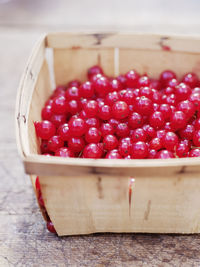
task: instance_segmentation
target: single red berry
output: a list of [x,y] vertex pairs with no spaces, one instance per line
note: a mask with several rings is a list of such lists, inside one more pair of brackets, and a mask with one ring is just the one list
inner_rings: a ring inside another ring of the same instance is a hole
[[125,123],[119,123],[116,128],[116,131],[115,132],[118,137],[127,137],[129,135],[130,131],[130,130],[127,124]]
[[101,76],[103,77],[98,78],[97,80],[93,82],[94,89],[97,95],[99,95],[101,97],[105,97],[110,90],[110,84],[109,80],[105,77]]
[[151,85],[150,83],[150,87],[154,89],[159,90],[161,89],[161,86],[159,81],[155,79],[150,79]]
[[98,105],[97,101],[93,100],[89,100],[86,104],[84,108],[85,113],[87,114],[87,117],[95,117],[97,115],[98,109]]
[[163,114],[159,111],[157,111],[153,113],[150,117],[149,121],[151,126],[155,129],[161,129],[165,124],[165,120]]
[[198,81],[198,78],[196,74],[194,73],[186,73],[183,77],[182,79],[183,83],[187,84],[188,85],[192,88],[193,88],[197,85]]
[[117,79],[120,83],[123,89],[124,88],[126,87],[126,77],[123,75],[119,75],[117,78]]
[[57,96],[59,97],[55,97],[53,100],[52,107],[52,112],[55,114],[63,114],[67,112],[68,107],[66,99],[64,96]]
[[176,74],[172,71],[170,70],[167,70],[163,71],[160,75],[160,81],[162,85],[162,86],[166,86],[167,85],[169,81],[175,78],[176,78]]
[[157,137],[161,139],[165,136],[166,132],[165,130],[158,130],[156,133],[156,137]]
[[175,93],[175,87],[167,86],[169,87],[166,87],[163,91],[163,95],[167,95],[165,96],[170,95]]
[[65,124],[60,125],[57,132],[59,136],[60,136],[63,141],[67,141],[71,135],[69,128],[69,127],[68,123],[63,123]]
[[80,106],[79,101],[75,100],[70,100],[68,103],[68,110],[71,115],[73,115],[77,114],[80,110]]
[[50,221],[48,221],[47,224],[47,228],[49,232],[53,233],[57,233],[52,222]]
[[89,118],[85,120],[85,121],[87,128],[94,127],[99,128],[100,127],[100,123],[99,119],[95,117],[96,118]]
[[151,85],[150,84],[150,80],[148,76],[144,75],[145,76],[141,76],[138,80],[138,87],[143,87]]
[[146,143],[141,141],[134,143],[132,149],[132,158],[137,159],[143,159],[147,157],[148,157],[148,147]]
[[106,135],[103,140],[104,148],[107,150],[112,150],[116,148],[117,148],[118,144],[118,142],[117,138],[113,135]]
[[66,121],[66,115],[64,114],[59,114],[61,115],[55,114],[54,113],[51,117],[50,121],[54,124],[57,129],[60,125],[65,123]]
[[171,116],[170,120],[171,124],[171,126],[172,126],[174,130],[179,130],[185,127],[187,123],[186,115],[181,111],[175,111]]
[[151,114],[153,110],[153,106],[152,101],[148,98],[144,96],[140,97],[139,97],[136,99],[135,106],[137,112],[142,115],[149,115]]
[[184,127],[186,128],[181,129],[179,132],[180,137],[183,139],[191,140],[193,139],[193,135],[195,130],[195,127],[192,125],[188,124]]
[[163,115],[165,120],[168,120],[170,118],[171,114],[171,110],[170,105],[166,104],[162,104],[159,106],[159,110]]
[[157,151],[153,149],[149,149],[148,155],[148,159],[152,159],[156,158],[157,152]]
[[118,150],[121,156],[124,157],[130,155],[132,152],[133,143],[131,139],[129,138],[131,137],[125,137],[127,138],[122,138],[119,143]]
[[114,91],[112,92],[111,92],[106,95],[105,102],[107,105],[111,106],[116,102],[119,100],[119,96],[118,92]]
[[109,120],[111,117],[111,107],[107,105],[102,105],[104,106],[99,107],[98,113],[98,117],[104,121]]
[[73,150],[72,152],[69,148],[65,147],[63,147],[59,148],[59,149],[55,151],[55,156],[62,157],[74,157],[74,155]]
[[50,139],[49,137],[48,144],[48,150],[54,152],[61,147],[65,146],[64,145],[64,141],[60,138],[62,137],[56,135],[52,136]]
[[113,104],[112,109],[112,114],[115,119],[123,119],[127,117],[129,113],[129,109],[127,104],[123,101],[117,101],[117,102]]
[[189,157],[200,157],[200,149],[198,148],[194,149],[192,149],[189,153]]
[[143,130],[144,130],[146,134],[146,138],[149,140],[150,140],[156,136],[156,132],[154,128],[148,124],[144,124],[146,125],[143,125]]
[[147,137],[147,134],[144,129],[140,128],[138,128],[134,130],[133,131],[131,135],[131,138],[133,142],[144,141],[146,141]]
[[55,134],[56,130],[56,129],[53,123],[49,121],[45,120],[41,122],[36,122],[34,123],[35,127],[36,133],[37,136],[43,139],[48,139],[50,138]]
[[87,81],[83,83],[82,84],[79,89],[80,91],[81,98],[82,97],[87,99],[90,98],[94,95],[94,89],[92,83],[89,81]]
[[123,96],[123,101],[127,103],[129,105],[133,105],[134,103],[135,98],[135,94],[134,94],[133,90],[128,89],[126,90],[125,91],[125,92]]
[[74,118],[76,119],[71,119],[69,122],[69,128],[71,136],[79,137],[85,134],[85,133],[87,129],[86,124],[84,120],[80,118]]
[[103,77],[103,75],[99,73],[100,74],[95,74],[90,78],[90,82],[93,84],[95,82],[97,82],[95,81],[101,77]]
[[79,87],[81,83],[80,82],[79,80],[73,80],[69,82],[68,83],[67,87]]
[[121,82],[116,79],[112,79],[110,82],[110,90],[111,92],[115,91],[119,91],[123,89],[121,88],[123,88],[121,83],[119,83]]
[[189,150],[188,146],[183,143],[179,143],[177,147],[176,148],[176,155],[179,157],[187,157],[188,156],[188,152]]
[[189,102],[190,100],[195,106],[196,111],[200,111],[200,92],[195,92],[191,94],[189,98]]
[[85,145],[84,139],[81,137],[72,137],[70,138],[69,138],[68,142],[68,146],[71,151],[75,153],[78,153],[82,151]]
[[48,140],[41,140],[40,150],[42,154],[48,153],[49,152],[48,145]]
[[91,143],[89,144],[84,148],[83,153],[83,158],[93,158],[95,159],[100,158],[102,157],[103,151],[101,148],[98,144]]
[[166,150],[160,150],[162,151],[157,152],[156,158],[161,159],[165,159],[174,158],[174,154],[170,151]]
[[152,97],[152,101],[155,103],[160,104],[162,103],[162,96],[160,92],[156,90],[152,89],[153,93]]
[[162,141],[164,148],[168,149],[166,150],[174,151],[178,145],[179,141],[178,136],[173,132],[167,132],[163,138]]
[[99,142],[101,138],[101,133],[97,128],[93,127],[92,127],[90,128],[89,128],[85,135],[85,139],[87,143],[99,143]]
[[196,147],[200,147],[200,130],[198,130],[194,132],[193,137],[193,142]]
[[184,83],[180,83],[175,89],[175,93],[178,101],[182,101],[188,99],[188,97],[189,97],[191,93],[191,89],[190,86],[189,86]]
[[100,128],[101,133],[103,137],[109,134],[114,134],[114,132],[115,132],[113,127],[111,123],[102,123],[102,124]]
[[156,137],[152,139],[149,144],[150,145],[150,149],[156,150],[157,151],[161,149],[162,148],[163,148],[162,140],[160,138]]
[[175,78],[172,79],[167,82],[167,86],[173,88],[175,88],[178,84],[178,80]]
[[195,107],[193,103],[188,100],[184,100],[186,101],[181,101],[177,106],[177,110],[181,111],[185,114],[187,119],[189,119],[194,115],[195,111]]
[[152,100],[153,94],[155,91],[156,90],[151,88],[147,86],[145,87],[141,87],[140,90],[140,96],[144,96]]
[[80,93],[79,88],[75,87],[69,87],[66,91],[65,95],[67,100],[69,101],[72,100],[79,100],[80,98]]
[[105,157],[107,159],[121,159],[122,158],[118,150],[117,149],[113,149],[115,150],[108,151]]
[[53,115],[52,106],[53,105],[45,105],[42,110],[41,114],[42,120],[50,120],[52,115]]
[[130,116],[128,120],[128,124],[131,129],[135,129],[141,127],[142,127],[143,123],[143,119],[141,115],[135,112],[133,112]]
[[93,66],[88,69],[88,73],[87,74],[89,79],[93,78],[91,77],[97,74],[103,74],[103,71],[101,67],[97,65]]
[[174,94],[171,94],[167,95],[165,101],[163,102],[170,105],[174,105],[173,106],[177,104],[177,96]]
[[139,74],[134,70],[131,70],[125,74],[126,82],[127,87],[133,88],[137,87],[139,78],[140,78]]

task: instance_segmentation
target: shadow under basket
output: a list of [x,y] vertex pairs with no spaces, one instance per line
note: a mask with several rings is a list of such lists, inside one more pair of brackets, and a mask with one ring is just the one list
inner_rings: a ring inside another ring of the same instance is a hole
[[141,73],[147,72],[151,77],[158,78],[159,73],[167,68],[175,71],[180,78],[184,73],[193,71],[200,76],[200,39],[180,36],[167,36],[117,33],[79,33],[52,33],[46,35],[38,42],[33,51],[26,68],[19,88],[16,111],[16,131],[18,147],[23,160],[26,173],[30,174],[34,186],[37,174],[40,178],[41,189],[46,209],[50,218],[54,225],[58,235],[73,235],[100,232],[187,233],[200,233],[200,158],[129,160],[88,159],[49,157],[40,155],[38,139],[35,134],[34,121],[41,120],[41,110],[45,102],[50,95],[54,86],[64,84],[73,79],[86,80],[86,70],[93,65],[100,64],[107,75],[112,76],[124,73],[131,69],[135,69]]

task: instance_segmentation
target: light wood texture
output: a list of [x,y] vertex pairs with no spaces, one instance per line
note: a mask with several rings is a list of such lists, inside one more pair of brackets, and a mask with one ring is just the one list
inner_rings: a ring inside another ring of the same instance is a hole
[[[26,114],[17,126],[18,135],[21,139],[21,149],[24,155],[24,162],[26,173],[40,175],[43,195],[47,211],[59,235],[84,234],[96,232],[137,232],[160,233],[200,233],[200,217],[199,213],[200,203],[199,191],[200,187],[199,177],[200,167],[200,158],[159,160],[116,160],[68,159],[56,157],[50,158],[43,156],[35,155],[39,148],[37,139],[34,133],[33,121],[40,119],[40,110],[50,91],[50,82],[47,65],[44,59],[44,46],[48,45],[50,39],[61,44],[62,37],[65,46],[69,37],[69,48],[54,48],[54,59],[55,79],[57,84],[61,84],[75,78],[84,79],[83,73],[90,66],[97,63],[110,70],[109,75],[113,75],[115,71],[124,72],[134,67],[138,71],[148,71],[151,75],[155,75],[163,69],[171,68],[180,75],[187,71],[192,70],[199,74],[200,54],[191,52],[200,41],[197,39],[169,37],[174,40],[174,47],[179,48],[181,39],[184,47],[188,47],[186,52],[163,51],[162,45],[155,50],[150,46],[148,50],[148,44],[153,44],[160,40],[158,36],[111,34],[76,35],[68,34],[50,34],[42,40],[33,57],[33,67],[44,62],[41,68],[39,67],[37,80],[32,81],[29,72],[25,74],[24,81],[19,89],[21,98],[18,110],[25,110],[16,114]],[[99,49],[89,48],[79,48],[83,44],[91,45],[91,36],[97,38]],[[132,178],[135,179],[131,197],[129,184]],[[145,51],[143,46],[138,50],[138,40],[143,42],[147,48]],[[134,48],[130,49],[122,48],[128,44]],[[103,48],[107,44],[112,44],[112,48]],[[129,39],[124,42],[124,36]],[[28,67],[32,70],[30,63]],[[26,122],[28,117],[28,127]]]
[[114,49],[110,48],[106,49],[84,49],[80,48],[81,41],[80,39],[78,48],[76,47],[76,43],[72,44],[72,49],[54,49],[54,66],[55,80],[57,85],[65,84],[71,80],[78,78],[82,81],[87,80],[87,69],[91,66],[99,64],[101,65],[107,74],[107,75],[112,76],[114,75]]

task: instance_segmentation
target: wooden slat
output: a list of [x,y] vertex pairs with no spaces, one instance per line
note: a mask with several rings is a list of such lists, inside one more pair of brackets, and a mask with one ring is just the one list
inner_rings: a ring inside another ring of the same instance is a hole
[[162,175],[144,172],[139,178],[135,173],[135,181],[132,182],[132,190],[131,199],[129,198],[130,186],[130,176],[121,178],[118,174],[114,176],[95,174],[91,176],[82,174],[82,177],[58,176],[41,176],[40,179],[44,201],[49,215],[59,235],[87,234],[97,232],[143,232],[166,233],[196,233],[200,232],[200,193],[200,181],[198,173],[182,174],[172,175],[164,170]]
[[137,49],[138,50],[128,49],[119,49],[119,73],[125,73],[131,69],[135,69],[142,74],[147,73],[151,77],[155,78],[159,78],[160,73],[164,70],[169,69],[174,70],[179,78],[181,78],[183,74],[193,71],[200,77],[200,53],[186,53],[178,52],[170,51],[172,52],[164,51],[153,51]]
[[166,48],[166,46],[173,51],[190,52],[195,53],[200,51],[200,40],[199,36],[193,37],[182,36],[172,35],[146,34],[122,33],[117,33],[111,32],[109,33],[51,33],[47,35],[47,46],[54,48],[73,48],[71,47],[91,48],[91,47],[95,48],[99,47],[106,48],[110,47],[111,48],[115,47],[120,48],[142,49],[153,50],[162,50]]
[[74,48],[70,49],[54,49],[54,64],[55,80],[57,85],[65,84],[69,81],[77,78],[83,81],[87,79],[87,69],[92,66],[97,64],[101,65],[107,75],[112,76],[114,75],[114,49],[110,48],[106,49],[89,49]]

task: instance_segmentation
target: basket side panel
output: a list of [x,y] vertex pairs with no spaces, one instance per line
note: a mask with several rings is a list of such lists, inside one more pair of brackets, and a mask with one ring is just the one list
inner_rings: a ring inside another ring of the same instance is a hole
[[105,48],[99,49],[92,49],[86,48],[84,49],[75,47],[70,49],[54,49],[54,64],[55,80],[57,85],[65,84],[71,80],[76,79],[83,81],[87,79],[87,69],[92,66],[97,64],[101,66],[106,74],[110,76],[114,75],[114,49],[110,48],[104,49]]
[[29,114],[28,119],[28,127],[29,145],[30,153],[38,153],[39,151],[39,147],[38,138],[36,137],[34,125],[34,121],[40,121],[41,119],[41,110],[49,96],[51,92],[51,88],[49,74],[48,66],[46,60],[45,60],[41,68],[35,87],[32,97],[31,101]]
[[200,232],[200,193],[200,181],[198,172],[188,172],[184,171],[172,174],[171,172],[156,175],[155,172],[145,173],[138,178],[133,176],[136,179],[132,181],[130,176],[125,177],[117,176],[109,176],[104,174],[98,175],[92,175],[90,174],[76,177],[62,176],[53,177],[51,176],[40,176],[40,180],[43,196],[48,213],[59,235],[63,235],[86,234],[98,232],[136,232],[159,233],[196,233]]
[[119,51],[119,73],[125,73],[131,69],[135,69],[142,74],[147,73],[154,78],[159,78],[159,74],[164,70],[169,69],[174,70],[177,74],[179,79],[184,74],[192,71],[196,73],[200,78],[200,54],[198,53],[177,52],[171,51],[153,50],[125,49],[121,48]]

